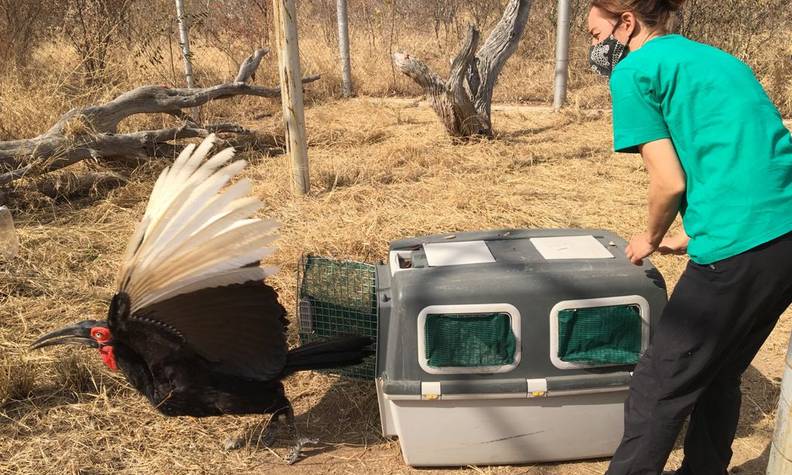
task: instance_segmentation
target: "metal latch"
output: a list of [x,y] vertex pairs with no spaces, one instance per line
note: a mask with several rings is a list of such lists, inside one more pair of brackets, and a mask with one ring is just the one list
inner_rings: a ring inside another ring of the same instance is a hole
[[439,400],[442,398],[441,386],[441,382],[421,382],[421,399],[430,401]]
[[547,396],[547,383],[546,379],[527,379],[527,397],[530,398],[544,397]]

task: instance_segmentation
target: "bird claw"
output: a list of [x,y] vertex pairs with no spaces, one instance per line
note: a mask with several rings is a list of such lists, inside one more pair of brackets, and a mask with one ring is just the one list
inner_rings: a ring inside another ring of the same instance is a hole
[[241,436],[235,437],[230,437],[225,440],[223,444],[223,447],[225,451],[237,450],[245,446],[247,441],[245,437]]
[[318,439],[306,438],[301,438],[297,440],[295,445],[291,450],[289,454],[286,458],[286,462],[289,466],[295,463],[302,457],[302,450],[306,445],[311,444],[315,445],[319,442]]

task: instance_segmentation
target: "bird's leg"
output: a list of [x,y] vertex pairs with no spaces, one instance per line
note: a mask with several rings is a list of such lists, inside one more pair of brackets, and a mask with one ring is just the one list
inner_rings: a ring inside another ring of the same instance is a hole
[[247,445],[252,445],[270,447],[276,440],[279,428],[282,423],[281,417],[276,414],[270,418],[263,431],[259,430],[260,424],[255,424],[247,428],[237,435],[229,438],[224,443],[225,450],[234,450],[239,449]]
[[301,437],[296,424],[292,407],[289,406],[285,414],[286,423],[288,428],[293,432],[296,442],[290,451],[286,459],[287,464],[291,465],[298,461],[302,456],[302,451],[305,446],[309,444],[318,444],[318,439],[307,438]]
[[319,443],[317,439],[302,437],[297,427],[293,410],[290,405],[273,414],[263,431],[258,431],[258,425],[251,426],[235,437],[231,437],[225,441],[224,446],[226,450],[232,450],[241,448],[247,445],[252,445],[269,447],[274,443],[280,430],[284,425],[293,437],[295,442],[286,458],[286,463],[291,465],[299,460],[302,456],[303,449],[306,445]]

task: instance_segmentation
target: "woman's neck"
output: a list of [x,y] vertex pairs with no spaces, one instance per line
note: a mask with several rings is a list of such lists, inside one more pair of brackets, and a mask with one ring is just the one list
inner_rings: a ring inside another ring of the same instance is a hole
[[664,36],[666,33],[659,31],[651,31],[643,27],[639,33],[633,36],[628,43],[628,47],[630,51],[636,51],[642,47],[650,40],[657,37]]

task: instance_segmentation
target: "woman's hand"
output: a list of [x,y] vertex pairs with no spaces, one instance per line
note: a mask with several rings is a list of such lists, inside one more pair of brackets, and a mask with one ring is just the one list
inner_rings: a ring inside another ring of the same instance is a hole
[[657,250],[659,247],[651,242],[649,231],[641,234],[633,236],[625,250],[627,258],[629,259],[631,263],[639,266],[643,264],[643,259],[649,256]]
[[672,236],[664,238],[659,247],[658,250],[661,254],[666,255],[672,254],[673,255],[683,255],[687,253],[689,238],[686,233],[681,232]]

